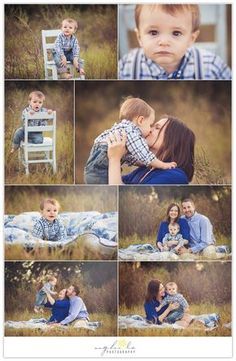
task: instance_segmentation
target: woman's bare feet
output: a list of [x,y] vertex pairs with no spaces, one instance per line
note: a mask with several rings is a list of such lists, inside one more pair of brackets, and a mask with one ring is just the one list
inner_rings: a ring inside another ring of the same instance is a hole
[[69,73],[61,73],[61,79],[71,79],[72,77],[73,76]]

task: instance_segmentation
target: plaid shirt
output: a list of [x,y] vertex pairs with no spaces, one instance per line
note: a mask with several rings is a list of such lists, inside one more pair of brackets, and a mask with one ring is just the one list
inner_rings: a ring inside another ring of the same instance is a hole
[[[171,233],[167,233],[164,237],[162,241],[163,245],[167,244],[168,241],[178,241],[178,245],[184,246],[184,242],[182,234],[179,233],[176,235],[175,236],[170,234]],[[175,246],[177,245],[173,246],[173,247],[177,247]]]
[[[174,72],[169,74],[161,67],[150,59],[146,57],[142,48],[132,50],[119,61],[119,79],[128,80],[132,79],[147,80],[158,80],[181,79],[189,80],[198,79],[208,79],[213,80],[222,79],[231,80],[231,70],[222,60],[219,56],[204,50],[192,47],[186,51],[186,53],[181,62],[178,69]],[[202,74],[202,76],[198,75],[199,68]]]
[[160,305],[162,307],[168,304],[177,302],[183,309],[184,310],[188,308],[189,307],[188,303],[185,298],[184,298],[182,294],[178,293],[174,295],[171,295],[167,294],[167,295],[162,301]]
[[32,232],[33,236],[34,236],[43,240],[52,241],[64,241],[67,236],[66,230],[64,226],[60,220],[56,219],[52,222],[47,221],[45,218],[42,217],[38,220],[37,220],[35,224]]
[[73,57],[75,57],[79,58],[80,52],[80,48],[77,39],[74,35],[69,36],[71,37],[66,37],[61,31],[57,37],[54,45],[54,49],[58,56],[62,57],[64,54],[64,52],[72,51]]
[[[28,125],[31,126],[46,126],[47,124],[47,120],[43,119],[32,119],[28,121]],[[25,126],[25,122],[26,116],[31,110],[32,112],[32,108],[30,105],[24,109],[22,113],[22,123],[23,127]],[[42,107],[37,113],[43,112],[47,112],[47,109]]]
[[42,291],[46,292],[45,291],[51,295],[54,295],[58,293],[56,292],[54,292],[54,287],[56,287],[51,284],[49,283],[51,282],[46,282],[40,290],[39,292]]
[[124,119],[119,123],[115,123],[111,129],[106,130],[100,135],[95,139],[95,144],[106,141],[107,138],[110,133],[114,134],[117,131],[121,132],[124,128],[127,136],[126,147],[128,151],[128,154],[124,155],[121,164],[125,163],[130,166],[136,164],[138,161],[147,166],[156,158],[154,154],[150,151],[148,146],[145,140],[142,135],[141,131],[135,124],[128,120]]

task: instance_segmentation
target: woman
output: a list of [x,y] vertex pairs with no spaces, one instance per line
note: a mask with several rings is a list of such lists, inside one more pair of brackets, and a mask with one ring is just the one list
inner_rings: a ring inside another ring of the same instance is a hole
[[[156,309],[160,304],[162,300],[165,296],[165,288],[159,280],[154,279],[149,282],[147,289],[147,292],[145,300],[144,307],[146,315],[146,319],[151,323],[157,324],[161,324],[168,315],[172,311],[179,308],[179,304],[177,303],[168,304],[164,306],[157,312]],[[183,327],[187,327],[192,319],[190,315],[184,312],[182,319],[174,323]]]
[[175,161],[177,164],[177,168],[164,170],[151,168],[144,166],[139,167],[132,172],[126,175],[121,178],[121,172],[120,165],[122,156],[126,153],[125,147],[126,137],[124,133],[121,140],[118,134],[109,136],[108,141],[109,175],[109,184],[166,184],[188,184],[192,179],[194,172],[194,155],[195,135],[184,123],[173,117],[167,116],[160,120],[153,126],[151,131],[146,140],[150,148],[156,156],[159,159],[165,162]]
[[48,308],[51,308],[51,316],[49,320],[48,319],[48,323],[58,323],[65,319],[68,315],[69,313],[70,303],[69,299],[66,294],[67,289],[63,289],[59,292],[58,297],[56,301],[48,292],[46,292],[48,300],[48,301],[44,306]]
[[[185,244],[188,244],[190,240],[190,229],[188,224],[186,220],[182,218],[180,218],[180,209],[179,205],[175,203],[171,203],[167,209],[166,218],[167,216],[166,221],[162,221],[159,228],[157,235],[156,244],[157,244],[157,248],[161,249],[162,247],[162,243],[163,239],[168,232],[169,232],[168,228],[169,224],[171,224],[178,223],[180,227],[179,233],[182,234],[184,240],[186,241]],[[168,247],[170,247],[176,244],[176,241],[168,241]]]

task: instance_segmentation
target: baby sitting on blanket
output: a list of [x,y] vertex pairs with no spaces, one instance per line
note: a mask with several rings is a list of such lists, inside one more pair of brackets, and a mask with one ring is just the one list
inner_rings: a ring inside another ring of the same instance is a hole
[[178,308],[170,312],[166,318],[165,316],[164,322],[166,322],[172,324],[181,319],[182,319],[184,313],[188,311],[189,306],[188,303],[182,294],[178,293],[178,288],[176,283],[174,282],[168,282],[165,287],[167,295],[164,298],[158,307],[156,307],[156,311],[158,312],[164,306],[171,303],[176,303],[180,304]]
[[170,223],[168,227],[169,233],[165,234],[164,238],[163,238],[162,242],[158,242],[158,247],[161,252],[166,251],[171,251],[177,254],[178,254],[179,247],[180,248],[187,244],[189,242],[186,240],[184,240],[182,234],[179,233],[180,227],[178,223]]
[[60,204],[57,200],[48,198],[43,200],[40,204],[41,216],[40,220],[39,218],[34,225],[32,235],[43,240],[52,241],[62,241],[66,239],[67,235],[66,228],[58,217],[58,213],[60,208]]

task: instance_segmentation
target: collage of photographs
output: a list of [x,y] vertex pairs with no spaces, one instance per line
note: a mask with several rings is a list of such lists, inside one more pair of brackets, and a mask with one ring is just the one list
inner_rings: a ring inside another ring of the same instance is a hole
[[5,179],[4,231],[5,255],[5,337],[44,337],[51,336],[116,337],[121,340],[115,347],[127,351],[126,337],[190,337],[231,337],[232,271],[231,232],[231,130],[232,4],[155,3],[148,4],[4,4],[5,37]]

